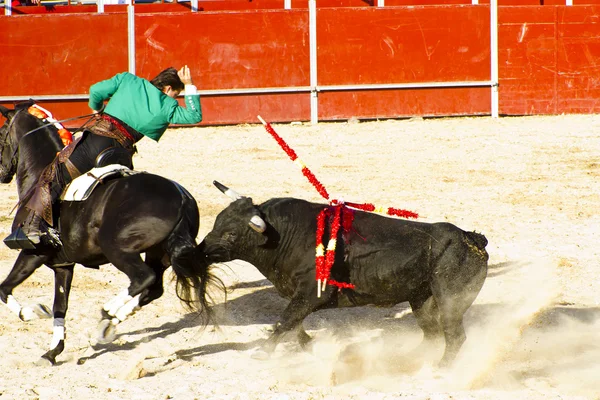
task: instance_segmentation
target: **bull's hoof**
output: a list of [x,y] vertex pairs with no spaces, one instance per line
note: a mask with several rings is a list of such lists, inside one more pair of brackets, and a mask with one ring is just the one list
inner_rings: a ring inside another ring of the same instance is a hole
[[103,319],[99,324],[97,330],[97,342],[101,344],[107,344],[113,342],[116,338],[116,326],[111,320],[107,319]]
[[268,360],[270,357],[270,353],[261,349],[257,349],[259,350],[255,350],[251,355],[252,360],[253,359],[260,360]]
[[37,304],[31,307],[23,307],[21,310],[19,315],[20,319],[26,322],[35,319],[36,317],[42,319],[47,319],[52,318],[52,313],[50,309],[46,306],[41,304]]
[[35,362],[35,365],[39,367],[50,367],[56,364],[55,360],[50,360],[50,359],[45,357],[45,355],[43,356]]

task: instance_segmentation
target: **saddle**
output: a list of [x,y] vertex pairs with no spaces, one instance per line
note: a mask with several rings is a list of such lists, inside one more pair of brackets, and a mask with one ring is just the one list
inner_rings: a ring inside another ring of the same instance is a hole
[[140,173],[120,164],[111,164],[101,167],[96,167],[76,178],[70,183],[68,184],[60,198],[63,201],[85,201],[91,194],[98,184],[110,179],[128,176],[135,174]]
[[[71,182],[65,189],[60,197],[61,201],[85,201],[92,193],[98,185],[108,180],[133,175],[141,172],[132,170],[125,166],[117,164],[112,164],[102,167],[97,167],[78,177]],[[37,246],[30,241],[19,226],[6,239],[5,237],[4,242],[10,249],[37,249]],[[59,249],[62,245],[59,233],[55,228],[49,226],[47,236],[42,244],[44,246],[51,246]]]

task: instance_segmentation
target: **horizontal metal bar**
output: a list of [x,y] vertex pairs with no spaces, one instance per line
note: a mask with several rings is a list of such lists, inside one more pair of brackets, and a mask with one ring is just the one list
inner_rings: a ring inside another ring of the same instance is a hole
[[[315,87],[314,91],[321,92],[360,90],[410,89],[429,88],[473,87],[485,87],[494,85],[492,81],[459,81],[455,82],[432,82],[410,83],[382,84],[339,85],[324,85]],[[198,93],[203,96],[243,95],[285,93],[308,93],[312,91],[311,86],[300,86],[298,87],[281,87],[259,88],[222,89],[218,90],[199,90]],[[86,100],[90,98],[88,94],[73,94],[71,95],[38,95],[16,96],[0,96],[0,102],[17,101],[22,101],[32,99],[44,101]]]
[[259,94],[282,93],[311,92],[310,86],[301,86],[297,87],[281,87],[259,88],[247,88],[231,89],[209,90],[198,90],[199,95],[213,96],[224,95],[247,94]]
[[491,80],[489,81],[478,81],[434,82],[405,83],[391,84],[372,84],[350,85],[325,85],[317,87],[317,91],[337,91],[360,90],[371,90],[394,89],[407,89],[430,88],[441,88],[464,87],[486,87],[494,85]]
[[72,94],[70,95],[37,95],[15,96],[0,96],[0,102],[15,101],[23,101],[31,99],[38,100],[56,100],[60,101],[67,100],[87,100],[90,96],[86,94]]

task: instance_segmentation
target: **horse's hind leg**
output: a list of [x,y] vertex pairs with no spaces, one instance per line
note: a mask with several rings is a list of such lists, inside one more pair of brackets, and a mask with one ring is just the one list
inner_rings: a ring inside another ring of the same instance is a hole
[[161,297],[164,293],[163,280],[165,270],[169,267],[169,264],[164,251],[158,248],[147,250],[145,257],[145,264],[149,266],[154,271],[156,278],[154,282],[150,286],[144,295],[140,299],[140,308]]
[[23,321],[27,321],[36,317],[45,318],[50,318],[50,313],[47,307],[39,304],[33,307],[22,307],[14,297],[11,292],[19,285],[32,275],[34,271],[47,261],[47,257],[35,255],[26,250],[22,250],[19,254],[12,269],[6,278],[0,285],[0,300],[14,313]]
[[140,254],[136,253],[126,253],[111,251],[113,252],[105,252],[109,261],[118,269],[127,275],[130,281],[130,285],[128,289],[122,292],[105,304],[103,308],[103,319],[100,324],[98,341],[105,343],[114,340],[116,325],[123,321],[142,306],[140,299],[146,297],[149,289],[155,282],[157,277],[153,269],[142,261]]
[[73,276],[74,264],[68,266],[54,267],[55,285],[53,312],[54,321],[53,324],[53,337],[50,346],[50,350],[42,356],[42,360],[48,360],[53,366],[56,362],[56,357],[64,351],[65,343],[65,319],[68,306],[68,302]]

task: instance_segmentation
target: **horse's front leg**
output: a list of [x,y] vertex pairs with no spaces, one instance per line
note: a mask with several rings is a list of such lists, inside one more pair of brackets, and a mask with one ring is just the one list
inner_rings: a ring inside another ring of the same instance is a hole
[[50,346],[50,350],[43,355],[38,365],[43,363],[48,360],[52,365],[56,365],[56,357],[64,351],[65,343],[65,319],[68,307],[68,302],[73,276],[74,268],[74,264],[70,265],[53,268],[55,277],[55,287],[53,311],[54,322],[53,325],[53,336]]
[[5,304],[8,308],[22,320],[27,321],[37,318],[50,318],[51,314],[47,306],[39,304],[29,307],[22,307],[12,294],[13,290],[31,276],[35,270],[36,270],[47,261],[47,257],[33,254],[28,250],[22,250],[17,258],[13,267],[6,278],[0,285],[0,301]]

